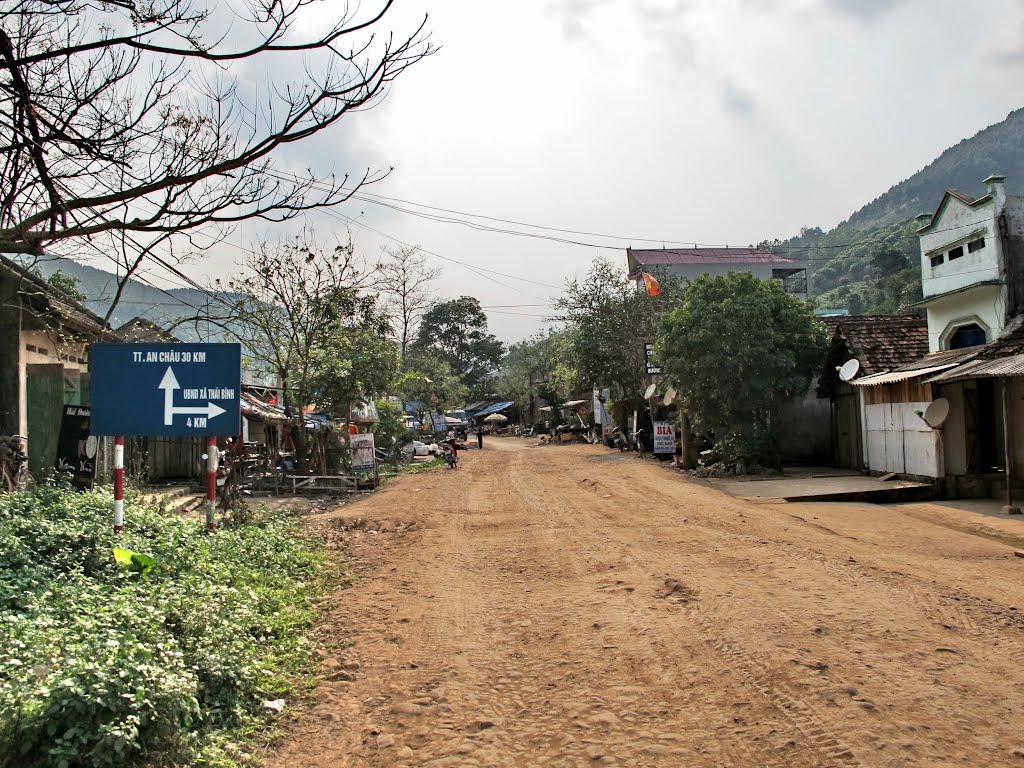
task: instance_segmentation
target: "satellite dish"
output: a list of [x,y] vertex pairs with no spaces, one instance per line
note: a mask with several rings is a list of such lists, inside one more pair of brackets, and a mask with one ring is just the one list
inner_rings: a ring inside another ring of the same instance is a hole
[[838,371],[839,378],[844,382],[848,382],[854,378],[860,369],[860,362],[856,359],[850,359],[839,368]]
[[938,398],[929,404],[923,414],[923,418],[928,425],[934,429],[940,428],[948,417],[950,408],[949,401],[945,398]]
[[644,397],[646,399],[650,399],[654,394],[656,390],[657,384],[653,383],[645,390]]
[[663,401],[666,406],[671,404],[674,400],[676,396],[677,392],[673,387],[668,387],[664,395]]

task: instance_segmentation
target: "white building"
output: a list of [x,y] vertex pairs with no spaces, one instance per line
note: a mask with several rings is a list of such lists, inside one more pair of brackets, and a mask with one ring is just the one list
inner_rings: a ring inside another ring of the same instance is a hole
[[660,278],[665,276],[679,278],[691,281],[703,275],[714,277],[726,275],[733,272],[747,272],[758,278],[779,280],[785,291],[802,300],[808,297],[808,278],[806,265],[785,255],[758,248],[696,247],[673,249],[627,249],[628,276],[643,288],[641,273],[646,272]]
[[[1007,404],[1020,398],[1019,380],[975,368],[991,350],[1023,308],[1021,282],[1024,277],[1024,197],[1005,195],[1003,176],[989,176],[986,193],[977,199],[951,189],[945,193],[934,215],[919,217],[923,299],[918,305],[927,311],[929,354],[918,361],[850,382],[860,390],[864,429],[864,464],[870,471],[902,473],[943,480],[948,494],[959,495],[980,492],[999,482],[1006,465]],[[926,424],[920,414],[939,397],[948,402],[948,416],[939,430]],[[959,373],[973,369],[979,374],[970,376]]]
[[987,193],[976,199],[954,190],[946,192],[934,215],[917,217],[928,222],[917,230],[920,238],[923,300],[917,304],[927,310],[930,352],[976,346],[995,340],[1019,307],[1020,294],[1012,289],[1015,282],[1014,267],[1019,268],[1009,236],[1010,232],[1024,232],[1024,197],[1005,195],[1004,177],[993,175],[986,179]]

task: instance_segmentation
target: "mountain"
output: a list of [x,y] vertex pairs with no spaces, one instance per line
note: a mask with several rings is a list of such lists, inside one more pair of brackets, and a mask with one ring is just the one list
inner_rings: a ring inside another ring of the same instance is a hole
[[[136,279],[130,279],[110,320],[111,327],[116,328],[137,317],[143,317],[165,328],[184,318],[201,317],[207,313],[217,314],[224,310],[216,304],[217,291],[206,292],[190,288],[158,289]],[[89,309],[102,317],[106,314],[117,288],[117,277],[112,273],[62,257],[47,256],[35,263],[35,269],[47,278],[58,271],[77,280],[79,291],[87,297],[83,302]],[[178,325],[173,332],[182,339],[194,341],[221,340],[216,327],[207,328],[204,322]]]
[[815,228],[806,229],[794,238],[764,242],[763,246],[808,261],[811,269],[811,282],[819,307],[847,308],[852,312],[898,312],[920,298],[920,261],[918,241],[913,220],[919,213],[933,213],[947,188],[955,188],[975,197],[985,193],[983,179],[992,174],[1005,175],[1007,194],[1024,194],[1024,108],[1010,113],[1005,120],[984,129],[944,151],[939,157],[920,171],[895,185],[828,232]]

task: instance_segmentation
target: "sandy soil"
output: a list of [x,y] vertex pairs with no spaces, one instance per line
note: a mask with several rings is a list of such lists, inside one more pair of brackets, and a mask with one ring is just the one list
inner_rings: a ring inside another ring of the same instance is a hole
[[332,595],[320,634],[325,676],[310,705],[294,712],[269,766],[1024,766],[1024,559],[1013,557],[1014,528],[979,524],[980,517],[959,510],[843,504],[768,504],[737,500],[652,463],[592,446],[544,446],[511,438],[490,440],[483,452],[467,451],[460,468],[404,477],[363,501],[314,515],[309,521],[352,557],[358,581]]

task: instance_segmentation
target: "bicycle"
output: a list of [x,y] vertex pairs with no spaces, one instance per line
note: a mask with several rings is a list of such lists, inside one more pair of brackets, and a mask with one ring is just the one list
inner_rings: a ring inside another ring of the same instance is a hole
[[0,437],[0,478],[2,478],[3,490],[7,492],[15,491],[27,485],[31,478],[27,468],[27,454],[24,449],[24,437],[19,435],[14,435],[7,437]]

